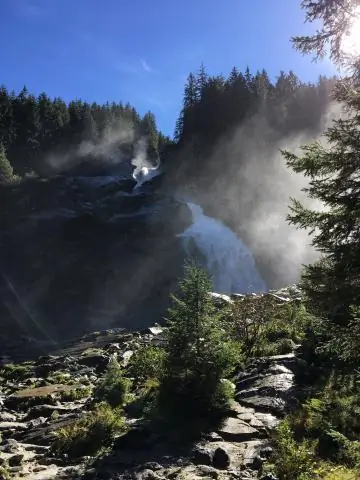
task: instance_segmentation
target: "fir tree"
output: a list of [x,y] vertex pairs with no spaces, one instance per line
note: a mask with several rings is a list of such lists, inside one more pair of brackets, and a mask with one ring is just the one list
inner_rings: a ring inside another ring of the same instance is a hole
[[162,407],[181,417],[206,417],[225,408],[229,397],[226,385],[222,380],[234,365],[235,360],[234,351],[220,325],[219,316],[214,306],[210,295],[211,283],[206,273],[197,267],[189,265],[186,269],[186,276],[180,283],[181,297],[173,297],[173,305],[169,312],[166,351],[167,355],[164,364],[164,372],[160,388],[159,400]]
[[[309,179],[309,186],[304,189],[309,198],[317,200],[324,208],[319,211],[304,207],[298,200],[293,200],[289,217],[290,222],[313,233],[313,244],[322,254],[322,258],[314,264],[306,267],[302,279],[302,286],[307,296],[310,308],[320,319],[317,325],[317,346],[336,357],[344,357],[344,339],[348,334],[349,325],[355,331],[353,309],[353,305],[359,305],[360,299],[360,181],[360,169],[359,165],[360,149],[360,93],[356,86],[347,81],[339,83],[336,92],[336,98],[347,107],[346,117],[338,120],[325,133],[329,146],[325,148],[320,142],[302,148],[304,153],[301,157],[284,151],[287,163],[295,172],[305,174]],[[310,37],[295,38],[295,43],[303,52],[314,51],[319,55],[328,43],[332,58],[339,63],[344,61],[341,50],[341,42],[349,21],[341,25],[340,29],[334,14],[340,11],[343,2],[324,1],[320,2],[302,2],[307,10],[307,19],[320,18],[324,21],[323,33]]]

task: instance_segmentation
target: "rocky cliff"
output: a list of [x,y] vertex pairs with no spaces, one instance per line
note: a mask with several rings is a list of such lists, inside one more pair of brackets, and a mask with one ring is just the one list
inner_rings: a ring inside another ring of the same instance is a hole
[[6,351],[22,342],[28,347],[32,339],[41,340],[43,347],[56,345],[60,340],[77,336],[89,331],[117,326],[135,329],[159,320],[166,309],[169,296],[182,272],[183,253],[176,235],[189,225],[190,213],[186,206],[158,192],[155,181],[134,190],[135,183],[129,165],[110,176],[80,172],[43,179],[30,179],[19,184],[1,189],[1,234],[0,241],[1,261],[0,294],[0,343]]

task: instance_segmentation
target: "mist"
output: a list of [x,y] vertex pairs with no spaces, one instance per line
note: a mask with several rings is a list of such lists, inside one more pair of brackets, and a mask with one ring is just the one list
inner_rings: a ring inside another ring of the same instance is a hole
[[218,166],[210,187],[195,192],[197,202],[207,207],[211,215],[220,219],[230,226],[250,248],[256,260],[259,269],[270,288],[278,288],[299,281],[302,264],[313,263],[320,255],[311,244],[312,240],[308,232],[289,225],[286,219],[289,212],[290,197],[298,199],[310,208],[319,210],[326,207],[318,202],[308,199],[302,190],[310,180],[287,167],[280,150],[285,149],[297,154],[301,153],[300,147],[316,140],[326,146],[326,139],[322,133],[331,125],[332,121],[344,115],[341,105],[334,102],[329,107],[321,120],[318,132],[304,132],[279,139],[279,132],[275,131],[259,113],[244,123],[231,135],[217,144],[208,159],[209,166],[224,164],[224,171],[219,173]]
[[130,155],[124,153],[121,148],[125,146],[131,147],[136,137],[136,132],[132,123],[120,119],[114,122],[106,128],[100,135],[89,140],[83,140],[77,145],[70,146],[67,150],[60,152],[52,152],[47,155],[45,160],[47,165],[52,169],[57,170],[66,170],[70,169],[83,160],[90,158],[95,162],[108,164],[113,166],[120,163]]

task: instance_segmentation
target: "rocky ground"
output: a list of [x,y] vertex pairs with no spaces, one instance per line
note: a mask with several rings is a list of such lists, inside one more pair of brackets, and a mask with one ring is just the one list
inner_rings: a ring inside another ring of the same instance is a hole
[[[290,406],[293,399],[293,369],[295,357],[293,353],[254,360],[245,371],[240,372],[235,376],[236,394],[230,415],[217,429],[190,446],[179,445],[176,439],[176,432],[166,438],[143,423],[141,419],[134,418],[130,410],[126,412],[126,421],[131,427],[127,433],[117,438],[110,453],[96,459],[87,457],[73,464],[70,459],[54,456],[50,449],[58,429],[81,417],[88,410],[92,390],[105,370],[111,356],[115,357],[125,366],[133,352],[143,343],[158,344],[162,342],[162,328],[157,326],[138,332],[127,332],[123,330],[109,330],[88,335],[46,356],[20,364],[3,365],[1,372],[0,403],[0,430],[1,440],[0,463],[8,465],[7,469],[14,478],[33,480],[60,479],[170,479],[174,480],[197,479],[259,479],[259,469],[271,452],[269,434]],[[3,358],[3,363],[9,364],[10,358]],[[280,293],[278,301],[286,301]],[[228,301],[221,296],[217,301]]]

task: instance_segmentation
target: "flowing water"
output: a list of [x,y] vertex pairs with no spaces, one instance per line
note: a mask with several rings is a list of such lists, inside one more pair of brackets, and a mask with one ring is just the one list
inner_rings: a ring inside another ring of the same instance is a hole
[[265,283],[258,271],[251,251],[233,231],[218,220],[205,215],[201,207],[192,203],[187,203],[192,213],[193,223],[183,233],[179,235],[183,240],[186,251],[190,257],[196,256],[206,269],[211,276],[215,291],[222,293],[241,293],[264,292],[268,289]]
[[[215,291],[222,293],[242,293],[263,292],[267,291],[266,285],[256,267],[255,261],[250,250],[234,232],[220,221],[205,215],[201,207],[193,203],[187,203],[192,215],[193,222],[182,234],[178,235],[183,241],[187,255],[198,260],[211,276]],[[137,166],[133,173],[133,177],[136,181],[135,190],[144,183],[149,181],[160,173],[156,167]]]

